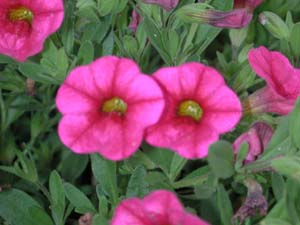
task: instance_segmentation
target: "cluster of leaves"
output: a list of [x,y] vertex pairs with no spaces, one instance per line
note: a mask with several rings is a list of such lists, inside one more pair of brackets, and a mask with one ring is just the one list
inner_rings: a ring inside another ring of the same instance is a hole
[[[300,62],[300,22],[295,23],[292,21],[300,21],[298,0],[266,0],[255,13],[263,12],[269,23],[263,26],[258,23],[257,14],[248,28],[237,30],[224,30],[204,24],[200,25],[185,23],[178,19],[175,12],[166,12],[157,6],[144,4],[140,1],[114,0],[65,0],[65,20],[60,30],[48,39],[42,53],[23,63],[18,63],[4,56],[0,57],[0,224],[25,225],[43,224],[48,225],[76,224],[81,214],[93,213],[92,224],[108,224],[116,206],[122,199],[135,196],[141,197],[153,190],[164,189],[174,190],[188,208],[212,224],[230,225],[239,221],[232,221],[233,215],[242,204],[247,192],[244,182],[248,179],[255,180],[261,184],[269,205],[269,213],[265,216],[257,216],[246,219],[245,224],[284,225],[300,224],[300,203],[299,199],[300,185],[300,144],[298,136],[300,129],[300,118],[299,103],[290,115],[282,118],[267,115],[259,116],[274,125],[276,132],[262,155],[258,160],[246,165],[242,164],[248,150],[248,145],[243,145],[235,160],[230,142],[220,141],[211,146],[208,158],[204,160],[187,161],[174,153],[163,149],[153,148],[145,144],[133,157],[118,163],[106,160],[97,155],[76,155],[62,145],[57,137],[56,128],[60,116],[56,111],[54,102],[56,90],[71,69],[78,65],[86,64],[101,56],[112,54],[132,58],[139,64],[144,72],[149,73],[164,65],[178,65],[187,61],[200,61],[217,67],[224,75],[227,82],[242,98],[262,85],[262,81],[256,77],[248,65],[246,52],[255,45],[264,45],[284,52],[297,67]],[[143,18],[135,34],[128,27],[131,12],[137,3],[138,11]],[[233,140],[258,117],[244,117],[236,131],[226,135],[226,140]],[[207,2],[218,10],[230,10],[234,4],[232,0],[212,0]],[[195,2],[191,0],[181,0],[178,7]]]

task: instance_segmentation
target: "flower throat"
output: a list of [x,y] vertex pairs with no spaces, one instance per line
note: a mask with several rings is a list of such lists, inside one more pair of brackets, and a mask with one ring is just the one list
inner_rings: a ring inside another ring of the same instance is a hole
[[32,11],[27,8],[23,6],[19,6],[21,7],[14,8],[9,10],[8,16],[10,21],[14,22],[19,21],[26,21],[31,24],[33,19],[33,15]]

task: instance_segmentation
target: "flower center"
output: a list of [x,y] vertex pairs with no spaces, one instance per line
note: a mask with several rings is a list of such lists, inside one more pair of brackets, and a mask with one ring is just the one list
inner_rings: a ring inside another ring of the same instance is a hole
[[23,20],[28,22],[31,23],[33,18],[33,14],[32,11],[27,8],[23,6],[20,6],[20,7],[12,9],[9,10],[9,18],[12,22],[19,21]]
[[127,109],[127,105],[122,99],[117,97],[114,97],[104,102],[102,106],[102,111],[108,113],[114,112],[122,114],[126,114],[125,113]]
[[193,119],[197,122],[200,120],[203,114],[203,110],[202,109],[198,103],[192,100],[185,100],[187,101],[182,101],[179,106],[177,111],[177,115],[180,116],[184,117],[185,116],[191,117]]

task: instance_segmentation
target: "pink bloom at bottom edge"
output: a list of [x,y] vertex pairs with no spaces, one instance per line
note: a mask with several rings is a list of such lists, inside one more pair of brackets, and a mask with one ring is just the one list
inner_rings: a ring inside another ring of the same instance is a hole
[[117,207],[113,216],[111,225],[180,225],[209,225],[209,224],[196,216],[190,213],[186,212],[181,204],[177,198],[176,195],[169,191],[163,190],[158,190],[151,193],[142,199],[134,198],[127,199],[122,201]]
[[199,63],[187,63],[177,67],[171,67],[163,68],[154,73],[154,77],[160,85],[164,93],[166,104],[164,111],[158,123],[148,128],[146,132],[146,141],[152,145],[157,147],[168,148],[175,151],[180,155],[189,159],[206,157],[208,153],[208,149],[211,144],[219,139],[219,135],[232,130],[239,121],[242,114],[241,104],[236,94],[226,85],[222,76],[214,69]]
[[138,150],[144,136],[144,131],[147,127],[156,123],[160,116],[164,106],[164,101],[162,91],[155,81],[150,77],[141,73],[135,62],[129,59],[111,56],[107,56],[99,59],[88,65],[75,68],[68,76],[59,89],[56,98],[56,106],[63,115],[57,131],[62,142],[74,152],[83,154],[97,152],[109,159],[114,160],[120,160],[128,157]]
[[11,57],[19,61],[25,61],[28,57],[38,53],[42,50],[45,39],[59,28],[63,20],[64,14],[63,0],[53,0],[49,1],[45,0],[13,0],[15,1],[7,0],[1,0],[0,5],[0,53]]

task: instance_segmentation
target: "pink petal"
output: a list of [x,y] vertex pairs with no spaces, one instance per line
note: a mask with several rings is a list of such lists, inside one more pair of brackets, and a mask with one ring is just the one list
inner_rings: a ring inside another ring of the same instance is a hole
[[279,52],[274,51],[270,51],[264,47],[258,47],[260,48],[250,50],[248,56],[249,62],[254,71],[261,77],[266,80],[267,84],[276,92],[283,97],[291,99],[295,99],[299,95],[300,91],[300,75],[299,71],[294,69],[287,58]]
[[280,115],[285,115],[289,113],[293,108],[295,101],[294,99],[286,99],[286,98],[279,95],[271,88],[267,86],[265,87],[260,89],[255,92],[249,96],[246,103],[245,104],[245,110],[250,112],[254,114],[259,113],[269,112],[276,113]]
[[58,130],[60,137],[63,143],[77,153],[85,153],[98,152],[105,157],[111,160],[118,160],[123,159],[134,153],[138,148],[142,141],[143,135],[143,130],[138,124],[134,124],[117,115],[110,115],[112,116],[102,115],[98,113],[88,113],[80,115],[65,115],[60,122]]
[[81,113],[86,112],[95,111],[99,110],[100,105],[103,98],[100,94],[102,94],[98,90],[93,78],[93,74],[91,74],[91,71],[88,66],[81,66],[73,70],[59,89],[56,98],[56,104],[59,110],[62,114],[73,113]]
[[176,151],[180,155],[186,158],[191,159],[198,158],[202,158],[206,157],[208,153],[208,149],[209,145],[218,140],[219,135],[210,128],[209,124],[201,123],[197,124],[189,118],[179,118],[168,121],[161,121],[157,124],[147,129],[146,136],[146,140],[149,144],[160,147],[164,148],[168,148]]
[[213,127],[213,129],[220,133],[224,133],[233,129],[239,121],[242,115],[242,109],[241,104],[238,98],[234,92],[226,86],[221,86],[215,93],[205,100],[203,107],[205,108],[204,114],[202,120],[209,124]]

